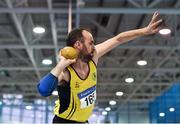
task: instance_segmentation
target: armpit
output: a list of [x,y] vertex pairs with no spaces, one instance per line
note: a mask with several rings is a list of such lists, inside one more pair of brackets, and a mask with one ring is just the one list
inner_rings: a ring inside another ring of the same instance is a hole
[[68,69],[66,68],[62,73],[62,79],[66,81],[67,82],[69,82],[70,78],[70,73]]

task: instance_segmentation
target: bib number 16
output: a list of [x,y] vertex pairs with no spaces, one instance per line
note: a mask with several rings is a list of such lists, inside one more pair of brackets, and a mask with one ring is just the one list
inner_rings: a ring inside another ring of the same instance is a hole
[[96,92],[92,92],[94,93],[90,94],[83,99],[85,100],[81,100],[81,108],[85,108],[90,106],[90,105],[94,104],[94,103],[96,99]]
[[89,104],[93,104],[95,100],[95,96],[96,98],[95,93],[95,92],[86,97],[85,102],[86,100],[86,104],[88,107]]

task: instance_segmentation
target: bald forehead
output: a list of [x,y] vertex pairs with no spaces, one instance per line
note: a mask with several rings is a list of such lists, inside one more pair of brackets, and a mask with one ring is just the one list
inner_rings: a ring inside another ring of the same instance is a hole
[[93,40],[93,37],[91,33],[86,30],[83,30],[82,33],[83,37],[87,38],[91,38],[89,39]]

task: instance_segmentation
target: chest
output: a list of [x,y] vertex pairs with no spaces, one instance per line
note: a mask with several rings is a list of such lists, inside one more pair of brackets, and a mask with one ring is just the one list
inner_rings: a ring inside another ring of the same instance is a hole
[[97,75],[96,70],[92,65],[89,65],[83,68],[84,69],[80,68],[82,69],[78,68],[73,68],[73,67],[72,65],[70,69],[69,67],[70,73],[70,82],[72,90],[79,92],[81,92],[95,85],[96,85],[96,80],[97,82],[96,78],[97,80],[96,75]]
[[87,66],[82,69],[76,68],[75,70],[77,75],[82,79],[86,79],[88,77],[90,70],[91,69]]

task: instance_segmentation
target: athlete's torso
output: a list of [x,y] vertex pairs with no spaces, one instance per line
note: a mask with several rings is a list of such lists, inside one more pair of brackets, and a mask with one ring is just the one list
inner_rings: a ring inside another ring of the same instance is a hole
[[97,72],[95,63],[91,60],[88,64],[89,68],[89,72],[86,79],[81,79],[80,77],[72,66],[68,66],[67,68],[69,72],[70,80],[68,83],[66,81],[65,85],[59,86],[57,88],[59,95],[59,99],[60,100],[56,101],[56,105],[54,111],[55,114],[60,117],[63,118],[70,120],[76,120],[74,121],[84,122],[88,119],[92,112],[94,107],[94,105],[96,98],[96,88],[97,76]]

